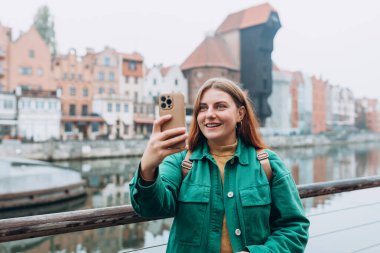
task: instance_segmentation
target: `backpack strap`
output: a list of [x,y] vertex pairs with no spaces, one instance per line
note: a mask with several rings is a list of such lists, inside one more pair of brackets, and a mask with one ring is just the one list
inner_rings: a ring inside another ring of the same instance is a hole
[[185,178],[192,167],[192,163],[189,158],[190,158],[190,157],[192,153],[190,150],[188,150],[184,159],[181,164],[182,180]]
[[[257,149],[257,158],[263,168],[269,182],[271,182],[273,175],[271,166],[268,158],[269,154],[263,149],[259,149],[258,151]],[[184,159],[181,164],[182,179],[184,179],[192,168],[192,163],[189,159],[192,153],[190,150],[188,150]]]
[[269,182],[271,182],[273,175],[271,166],[268,158],[269,156],[269,154],[263,149],[258,149],[257,152],[257,159],[258,159],[260,163],[263,168]]

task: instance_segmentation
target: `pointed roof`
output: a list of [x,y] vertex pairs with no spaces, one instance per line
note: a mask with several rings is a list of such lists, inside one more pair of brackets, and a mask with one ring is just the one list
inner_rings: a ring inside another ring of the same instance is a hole
[[145,59],[143,57],[140,53],[136,52],[131,53],[133,54],[121,53],[120,53],[123,58],[123,59],[128,60],[136,61],[141,62]]
[[260,5],[254,6],[232,14],[230,14],[218,28],[216,31],[217,34],[228,32],[233,30],[237,30],[246,28],[266,23],[272,11],[273,12],[277,12],[269,3],[265,3]]
[[168,73],[171,67],[162,67],[160,70],[162,76],[165,77]]
[[183,63],[180,68],[183,70],[199,67],[204,67],[208,66],[217,67],[224,67],[230,69],[239,70],[238,64],[234,60],[232,54],[225,41],[220,37],[206,37],[205,39],[191,54]]

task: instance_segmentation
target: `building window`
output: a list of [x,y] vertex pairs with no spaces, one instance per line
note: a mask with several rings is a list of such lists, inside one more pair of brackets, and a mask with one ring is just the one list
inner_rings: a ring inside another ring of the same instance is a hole
[[35,51],[33,50],[29,50],[29,57],[30,59],[34,59],[35,57]]
[[111,88],[110,87],[109,92],[110,95],[115,94],[115,92],[113,88]]
[[4,103],[4,109],[12,109],[13,107],[13,101],[9,100],[5,100]]
[[102,87],[101,86],[98,90],[99,94],[103,94],[104,92],[104,88]]
[[118,102],[116,105],[116,112],[120,112],[120,104]]
[[128,65],[129,70],[134,71],[136,70],[137,66],[136,62],[134,61],[130,61],[129,60]]
[[88,97],[88,88],[83,88],[83,97]]
[[178,86],[178,80],[177,77],[174,81],[175,86]]
[[110,58],[109,57],[105,57],[104,60],[104,66],[109,67],[110,65]]
[[63,80],[67,80],[67,73],[64,73],[63,76]]
[[112,103],[108,103],[108,112],[112,112]]
[[18,70],[19,74],[24,75],[32,75],[32,68],[30,67],[19,67]]
[[64,129],[65,127],[65,132],[68,132],[66,133],[71,132],[73,131],[73,124],[74,123],[69,122],[65,123]]
[[135,84],[138,84],[138,77],[135,77]]
[[44,105],[44,102],[42,101],[36,101],[36,109],[43,109]]
[[99,123],[97,122],[92,122],[91,124],[91,128],[92,132],[99,132]]
[[134,101],[138,101],[138,92],[134,92]]
[[125,82],[128,83],[129,81],[129,76],[125,76]]
[[124,112],[126,112],[126,114],[129,110],[129,105],[128,104],[124,104]]
[[71,116],[75,116],[76,114],[76,105],[74,104],[70,104],[69,107],[69,115]]
[[88,114],[88,105],[82,105],[82,116],[87,116]]
[[75,96],[76,94],[76,88],[72,86],[70,88],[70,96]]
[[70,78],[70,80],[74,80],[75,78],[75,74],[73,73],[71,73]]
[[104,72],[98,72],[98,80],[100,81],[104,81]]
[[78,80],[81,81],[82,79],[82,75],[80,74],[78,74]]
[[153,85],[157,85],[157,79],[155,77],[153,80]]
[[115,77],[113,72],[109,72],[109,81],[114,81]]
[[43,76],[43,69],[42,68],[38,68],[37,71],[37,75],[39,76]]
[[129,125],[124,125],[124,134],[127,135],[129,134]]

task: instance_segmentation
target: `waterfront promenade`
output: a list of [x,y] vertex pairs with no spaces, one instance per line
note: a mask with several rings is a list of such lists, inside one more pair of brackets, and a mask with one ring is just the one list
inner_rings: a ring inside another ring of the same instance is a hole
[[[0,155],[6,157],[18,157],[48,161],[71,160],[122,157],[128,157],[141,156],[146,146],[148,139],[129,139],[127,140],[107,140],[85,141],[53,141],[34,143],[7,142],[0,145]],[[380,142],[380,134],[366,133],[326,135],[304,135],[282,136],[264,136],[264,138],[271,148],[285,148],[308,147],[312,147],[324,145],[333,145],[353,143]]]

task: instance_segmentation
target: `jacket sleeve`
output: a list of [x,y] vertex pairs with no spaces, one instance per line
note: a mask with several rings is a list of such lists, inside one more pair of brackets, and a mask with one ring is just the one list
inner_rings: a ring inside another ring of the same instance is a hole
[[180,153],[166,157],[163,162],[159,165],[157,178],[153,184],[144,184],[140,174],[141,169],[140,164],[133,177],[129,185],[130,187],[130,196],[132,205],[137,214],[144,217],[167,217],[174,216],[176,211],[179,188],[182,180],[180,164],[182,162]]
[[247,246],[248,250],[255,253],[300,253],[304,252],[308,239],[309,220],[306,218],[296,185],[290,172],[286,169],[285,165],[275,153],[271,152],[270,155],[270,162],[273,172],[273,178],[271,184],[271,194],[272,202],[270,218],[271,233],[264,245],[257,245]]

